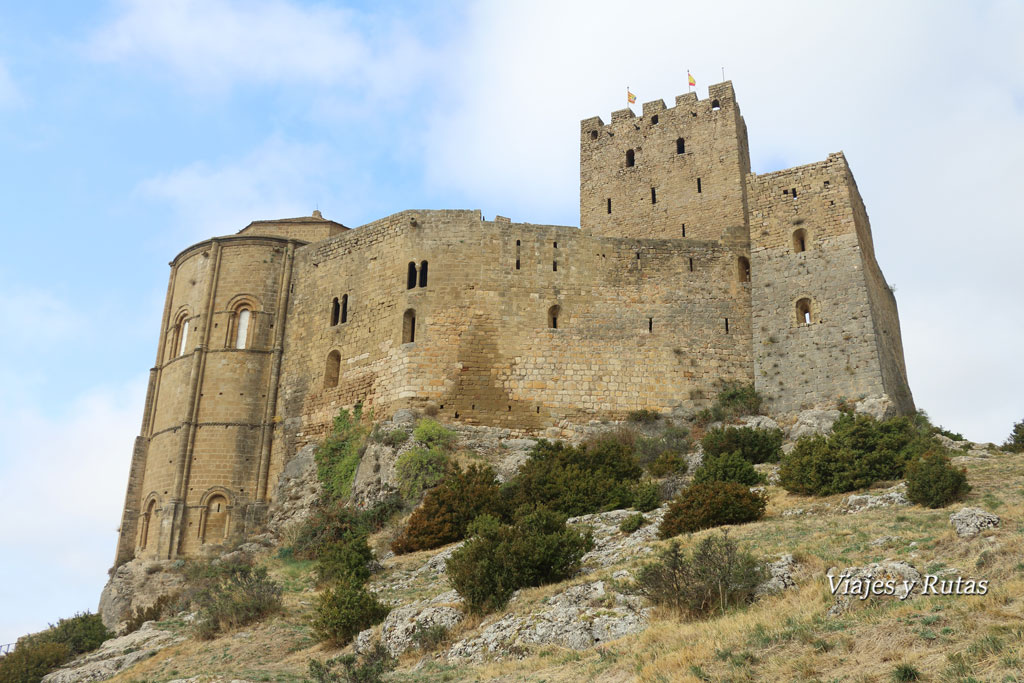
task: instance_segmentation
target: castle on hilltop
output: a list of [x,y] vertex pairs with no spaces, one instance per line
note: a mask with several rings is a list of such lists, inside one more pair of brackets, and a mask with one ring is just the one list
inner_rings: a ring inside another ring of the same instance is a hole
[[441,420],[512,428],[518,434],[547,434],[597,419],[621,419],[634,409],[693,412],[713,400],[723,380],[755,383],[769,413],[779,416],[849,398],[886,395],[902,413],[914,410],[905,370],[896,302],[875,259],[868,216],[843,154],[816,163],[762,175],[751,173],[746,128],[730,82],[710,86],[708,100],[681,94],[670,108],[661,100],[645,103],[639,118],[629,109],[615,111],[608,125],[596,117],[580,122],[580,228],[484,219],[478,210],[404,211],[352,230],[320,216],[253,222],[237,234],[200,241],[174,257],[140,434],[135,443],[116,559],[118,565],[134,557],[167,558],[208,554],[260,530],[277,477],[299,447],[323,437],[339,409],[361,402],[381,418],[403,408],[426,409]]

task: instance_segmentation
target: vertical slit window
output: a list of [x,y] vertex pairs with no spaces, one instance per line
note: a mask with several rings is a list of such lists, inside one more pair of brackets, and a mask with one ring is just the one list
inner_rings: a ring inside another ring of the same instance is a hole
[[243,308],[238,311],[237,320],[237,326],[235,344],[235,349],[245,349],[246,347],[251,313],[248,308]]
[[686,236],[686,228],[685,223],[681,225],[681,235],[684,239]]
[[607,213],[611,215],[612,209],[612,202],[611,198],[607,198]]
[[427,286],[428,278],[428,262],[425,260],[420,263],[419,278],[419,287],[423,288]]
[[676,140],[676,154],[685,154],[685,143],[684,138],[681,137]]
[[520,271],[521,261],[521,241],[517,239],[516,244],[516,250],[515,269]]
[[342,298],[341,305],[340,318],[340,322],[343,323],[347,322],[348,296],[346,293]]
[[407,289],[412,289],[416,287],[417,279],[417,271],[415,262],[409,262],[408,266],[407,277]]
[[411,343],[415,342],[416,328],[416,314],[414,309],[407,309],[403,318],[403,343]]
[[653,332],[653,318],[649,316],[648,321],[648,332]]
[[725,333],[728,334],[729,332],[729,322],[728,318],[725,318],[724,321],[725,329]]
[[336,296],[332,302],[330,320],[330,325],[335,326],[339,323],[340,319],[340,305],[339,300]]
[[635,164],[635,151],[632,149],[626,151],[626,167],[633,167]]
[[693,272],[694,268],[693,263],[693,257],[689,258],[689,271],[692,272]]
[[333,388],[337,386],[340,372],[340,352],[336,350],[329,352],[326,363],[324,384],[325,388]]
[[697,177],[697,191],[698,193],[702,193],[702,189],[701,178]]
[[548,327],[551,329],[558,329],[558,320],[560,313],[560,306],[554,305],[549,308],[548,313]]
[[652,187],[651,190],[651,203],[653,204],[657,202],[656,189],[657,188]]

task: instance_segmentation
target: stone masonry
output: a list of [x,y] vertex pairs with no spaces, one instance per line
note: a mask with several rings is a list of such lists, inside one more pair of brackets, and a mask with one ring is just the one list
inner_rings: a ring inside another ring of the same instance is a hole
[[255,222],[235,235],[213,238],[188,248],[173,259],[158,348],[132,461],[115,565],[137,557],[156,559],[213,554],[261,530],[278,474],[299,449],[322,438],[339,409],[360,402],[379,419],[403,409],[426,409],[444,421],[499,426],[526,435],[602,419],[621,419],[633,409],[688,413],[708,405],[724,381],[753,382],[774,416],[848,399],[887,395],[903,413],[914,410],[903,358],[896,302],[875,260],[867,213],[842,153],[821,162],[765,175],[751,174],[746,129],[730,82],[710,86],[708,100],[683,94],[670,109],[661,101],[646,103],[639,118],[630,109],[614,112],[610,125],[595,117],[581,121],[580,228],[484,219],[478,210],[404,211],[352,230],[320,216]]

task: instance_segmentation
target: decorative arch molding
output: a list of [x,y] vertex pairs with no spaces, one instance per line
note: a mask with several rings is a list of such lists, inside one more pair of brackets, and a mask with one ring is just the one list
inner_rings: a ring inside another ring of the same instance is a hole
[[226,328],[225,348],[239,349],[240,350],[253,348],[257,315],[263,312],[263,307],[259,298],[252,294],[245,293],[234,296],[230,299],[227,306],[228,322]]
[[221,486],[214,486],[207,490],[200,499],[199,514],[199,522],[197,534],[201,544],[223,544],[229,535],[232,510],[232,494],[229,489]]
[[187,348],[191,324],[194,317],[187,305],[182,305],[174,314],[171,325],[168,331],[167,337],[170,341],[167,356],[169,360],[184,355]]
[[155,541],[156,532],[153,530],[159,527],[154,524],[154,518],[160,514],[162,507],[162,502],[161,497],[158,492],[152,491],[144,500],[140,510],[136,546],[138,551],[144,550],[148,547]]

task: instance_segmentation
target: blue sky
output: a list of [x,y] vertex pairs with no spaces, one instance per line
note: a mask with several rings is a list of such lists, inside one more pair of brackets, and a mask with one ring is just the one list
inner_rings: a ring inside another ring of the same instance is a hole
[[684,93],[687,68],[696,76],[701,98],[726,68],[748,124],[753,170],[764,173],[846,152],[871,216],[878,261],[897,290],[910,381],[918,404],[944,425],[978,441],[1003,441],[1014,421],[1024,418],[1020,255],[1024,248],[1018,205],[1024,154],[1024,6],[1020,2],[650,3],[316,3],[282,0],[191,0],[23,3],[0,1],[0,283],[0,468],[0,644],[82,609],[94,609],[112,558],[133,438],[140,426],[145,379],[154,357],[170,258],[194,241],[239,230],[252,220],[322,213],[352,227],[406,208],[473,208],[527,222],[578,224],[578,120],[622,108],[627,84],[642,102]]

